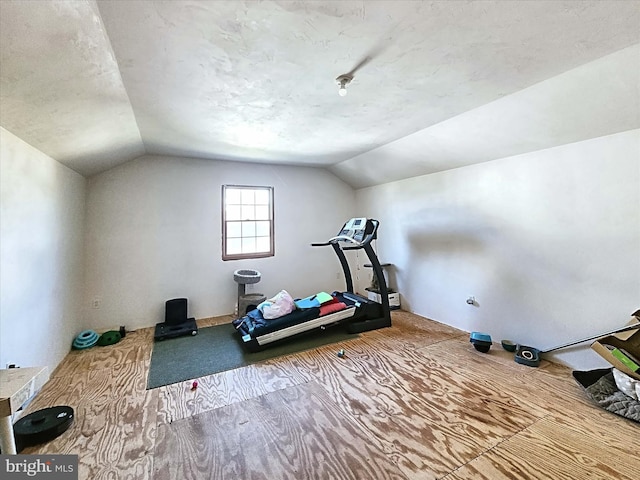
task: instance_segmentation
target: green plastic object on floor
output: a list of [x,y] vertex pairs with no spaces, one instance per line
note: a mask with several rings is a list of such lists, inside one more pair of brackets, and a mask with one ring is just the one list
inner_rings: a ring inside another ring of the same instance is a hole
[[112,345],[119,342],[122,338],[120,332],[111,330],[113,331],[108,331],[102,334],[98,340],[97,344],[100,346],[105,346]]

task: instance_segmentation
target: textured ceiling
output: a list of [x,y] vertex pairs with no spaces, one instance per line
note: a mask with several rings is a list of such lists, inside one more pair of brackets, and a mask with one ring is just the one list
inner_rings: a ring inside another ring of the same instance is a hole
[[[416,168],[416,159],[406,158],[406,173],[401,162],[393,162],[396,178],[459,166],[454,160],[467,115],[486,107],[489,117],[505,113],[499,108],[508,97],[516,99],[509,111],[538,101],[530,93],[550,79],[558,78],[624,48],[633,61],[639,50],[626,48],[640,43],[640,3],[635,1],[199,1],[5,1],[0,1],[0,125],[50,156],[88,177],[146,153],[286,164],[328,166],[356,187],[383,181],[386,177],[358,182],[353,172],[372,163],[393,161],[393,153],[408,153],[399,140],[412,134],[421,135],[418,145],[439,161],[428,168]],[[638,115],[606,128],[578,121],[568,132],[537,128],[536,135],[547,136],[543,142],[511,137],[504,148],[490,142],[473,144],[477,154],[466,157],[466,164],[491,159],[491,155],[523,151],[610,133],[615,129],[638,128]],[[335,79],[368,59],[357,71],[345,97],[338,96]],[[563,88],[542,87],[542,93],[562,94]],[[531,112],[528,126],[546,120]],[[633,78],[627,72],[623,87],[634,89]],[[388,152],[380,157],[365,152]]]

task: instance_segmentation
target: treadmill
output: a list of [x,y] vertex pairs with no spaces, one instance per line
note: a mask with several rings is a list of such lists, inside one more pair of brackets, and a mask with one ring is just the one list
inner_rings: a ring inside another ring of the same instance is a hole
[[[388,289],[381,265],[376,254],[371,245],[372,240],[377,239],[377,233],[379,226],[379,220],[360,217],[351,219],[345,223],[337,235],[322,243],[313,243],[312,247],[331,246],[338,257],[344,273],[346,284],[346,292],[333,292],[337,297],[346,304],[355,306],[356,310],[350,319],[347,328],[350,333],[357,333],[391,326],[391,319],[388,296]],[[381,299],[381,303],[373,301],[354,292],[353,282],[349,266],[343,251],[364,249],[378,282]]]
[[[317,329],[324,330],[327,326],[345,322],[348,333],[356,333],[391,326],[391,318],[389,306],[387,285],[378,259],[371,246],[371,241],[377,238],[378,220],[363,218],[353,218],[345,223],[337,235],[322,243],[313,243],[312,247],[331,246],[338,257],[344,272],[347,290],[343,292],[333,292],[332,296],[346,305],[346,309],[321,316],[319,307],[302,310],[298,310],[279,318],[266,321],[254,317],[255,312],[250,312],[242,318],[234,320],[233,324],[240,334],[244,347],[251,352],[259,351],[274,343]],[[350,269],[343,251],[363,249],[367,255],[379,282],[382,303],[378,303],[355,293]]]

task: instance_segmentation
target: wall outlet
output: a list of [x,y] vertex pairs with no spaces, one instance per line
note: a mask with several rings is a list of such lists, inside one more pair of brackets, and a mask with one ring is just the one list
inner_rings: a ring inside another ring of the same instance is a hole
[[102,301],[101,297],[94,297],[93,301],[92,299],[92,304],[91,304],[93,309],[100,309],[101,307]]
[[339,280],[341,275],[340,272],[336,272],[336,279]]

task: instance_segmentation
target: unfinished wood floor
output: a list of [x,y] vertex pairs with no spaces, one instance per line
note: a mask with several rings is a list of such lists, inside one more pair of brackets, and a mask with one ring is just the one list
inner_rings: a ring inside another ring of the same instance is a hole
[[[569,369],[545,362],[537,369],[515,364],[512,355],[494,346],[488,355],[476,352],[468,341],[468,334],[403,311],[392,312],[394,327],[365,333],[349,341],[198,379],[199,387],[193,392],[189,381],[145,391],[153,340],[151,328],[130,333],[117,345],[70,352],[26,412],[56,405],[70,405],[76,410],[75,422],[67,432],[45,445],[27,449],[21,453],[78,453],[80,479],[267,479],[448,479],[637,479],[640,468],[637,446],[640,442],[639,426],[593,406],[572,378]],[[228,316],[199,322],[201,327],[232,320]],[[345,359],[335,355],[339,348],[346,350]]]

